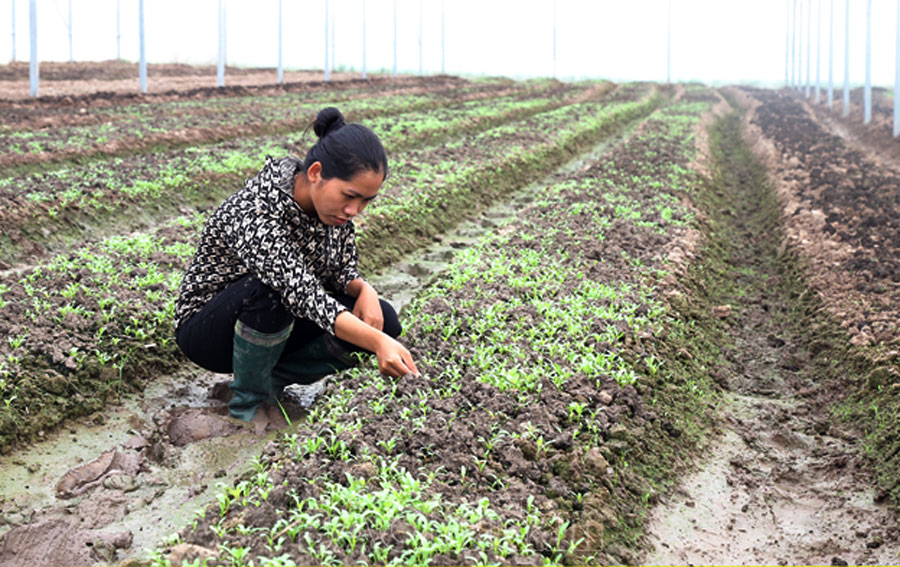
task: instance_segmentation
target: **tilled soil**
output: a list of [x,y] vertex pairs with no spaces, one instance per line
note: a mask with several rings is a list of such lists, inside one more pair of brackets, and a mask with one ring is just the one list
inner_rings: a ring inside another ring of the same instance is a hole
[[[652,564],[892,564],[900,560],[898,520],[884,492],[874,488],[872,467],[862,451],[863,440],[859,431],[832,416],[832,409],[847,393],[829,370],[831,353],[811,339],[819,321],[795,318],[806,311],[796,303],[802,285],[788,255],[779,252],[782,235],[777,225],[778,209],[759,164],[741,147],[739,119],[732,115],[727,135],[720,135],[717,198],[711,204],[712,229],[726,258],[720,277],[734,281],[734,286],[714,279],[715,288],[727,291],[717,296],[719,316],[726,320],[732,345],[722,353],[730,368],[723,381],[729,392],[723,404],[722,432],[712,440],[697,471],[685,477],[679,489],[656,510],[649,529],[655,549],[645,560]],[[715,254],[714,247],[707,246],[703,254]]]

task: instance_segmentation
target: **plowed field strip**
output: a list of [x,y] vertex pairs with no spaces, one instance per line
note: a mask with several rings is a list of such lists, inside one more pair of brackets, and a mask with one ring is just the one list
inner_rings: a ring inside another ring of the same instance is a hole
[[[89,230],[95,238],[116,231],[116,227],[128,222],[139,225],[151,224],[180,211],[187,211],[192,204],[208,204],[222,199],[257,169],[266,155],[283,155],[300,151],[283,136],[266,136],[259,138],[249,138],[213,145],[92,163],[88,165],[0,181],[0,198],[6,202],[0,217],[7,230],[0,238],[0,262],[14,262],[19,255],[33,255],[66,243],[71,238],[82,239]],[[519,95],[497,99],[485,109],[480,102],[463,103],[426,112],[413,112],[375,120],[373,126],[385,139],[386,147],[391,150],[440,139],[450,139],[564,105],[585,95],[593,99],[609,89],[609,84],[582,88],[562,89],[552,92],[539,91],[533,96]],[[177,202],[170,198],[178,193]]]
[[406,312],[407,340],[421,362],[422,377],[385,378],[369,367],[345,373],[294,432],[264,456],[259,474],[238,484],[242,495],[206,512],[178,539],[194,546],[188,553],[224,557],[233,548],[260,560],[277,556],[299,564],[331,562],[402,563],[616,563],[630,560],[631,535],[641,518],[633,512],[652,496],[665,474],[651,463],[678,461],[679,447],[694,442],[709,394],[706,351],[689,360],[675,358],[685,331],[657,292],[669,268],[666,257],[687,233],[693,213],[682,205],[684,194],[694,190],[695,175],[686,166],[696,157],[691,132],[709,103],[689,100],[655,112],[628,141],[576,173],[563,175],[535,202],[479,245],[460,252],[447,272]]
[[[198,214],[168,223],[157,231],[112,238],[53,258],[21,273],[0,285],[0,332],[11,339],[0,346],[0,371],[5,380],[3,390],[12,402],[0,416],[0,446],[9,447],[74,414],[100,409],[111,394],[142,385],[145,379],[182,362],[172,342],[173,298],[203,222],[203,216]],[[504,137],[494,138],[495,155],[478,154],[462,177],[448,177],[432,184],[411,178],[409,182],[432,201],[444,203],[452,213],[436,207],[419,209],[415,222],[403,222],[410,209],[403,207],[397,188],[385,188],[386,197],[393,195],[394,210],[379,204],[360,228],[360,248],[371,266],[395,262],[402,250],[412,250],[467,212],[476,211],[506,191],[512,191],[528,182],[521,172],[541,172],[652,110],[657,100],[654,89],[640,88],[645,98],[639,102],[585,103],[570,111],[582,117],[568,128],[558,127],[569,109],[509,125],[506,131],[516,135],[515,142]],[[395,237],[379,241],[368,235],[378,229]],[[462,163],[469,148],[462,143],[454,163]],[[441,163],[440,155],[427,159],[421,153],[422,163]],[[542,128],[536,134],[525,131],[536,124]],[[436,147],[438,153],[454,150]]]
[[262,97],[228,98],[160,104],[145,104],[126,109],[101,109],[93,111],[93,124],[84,126],[35,128],[17,131],[0,126],[0,171],[33,170],[36,163],[45,171],[48,163],[75,160],[81,163],[90,158],[132,155],[148,151],[160,151],[192,145],[211,144],[236,138],[290,133],[306,128],[322,105],[340,105],[351,120],[362,120],[373,117],[431,108],[473,100],[489,100],[496,97],[516,95],[528,97],[542,92],[576,90],[571,86],[535,82],[513,85],[473,84],[445,90],[430,91],[419,89],[373,92],[359,90]]

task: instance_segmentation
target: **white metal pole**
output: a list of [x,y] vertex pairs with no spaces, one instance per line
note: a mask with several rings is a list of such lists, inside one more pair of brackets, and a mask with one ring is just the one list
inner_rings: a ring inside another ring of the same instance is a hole
[[553,10],[552,17],[553,32],[552,37],[552,50],[553,72],[553,77],[556,78],[557,74],[557,0],[553,0],[552,9]]
[[330,81],[330,68],[329,64],[330,60],[329,47],[329,14],[330,2],[329,0],[325,0],[325,50],[324,73],[324,81]]
[[419,0],[419,19],[418,38],[419,60],[419,75],[422,76],[423,74],[423,6],[423,0]]
[[69,0],[68,5],[68,32],[69,54],[69,62],[71,63],[74,61],[73,56],[73,38],[72,40],[73,32],[72,5],[72,0]]
[[446,1],[442,0],[441,5],[441,73],[446,75],[445,58],[445,2]]
[[803,20],[803,0],[798,0],[799,4],[799,11],[797,26],[798,24],[798,64],[797,91],[802,93],[803,87],[803,28],[802,24]]
[[829,38],[828,44],[829,46],[829,59],[828,82],[827,104],[829,109],[833,110],[834,88],[833,74],[834,52],[834,0],[830,0]]
[[218,53],[217,76],[217,87],[225,87],[225,5],[224,7],[225,0],[218,0]]
[[867,0],[866,31],[866,60],[865,79],[864,102],[864,124],[868,125],[871,121],[871,107],[872,103],[871,98],[871,4],[871,0]]
[[820,79],[821,63],[821,54],[822,32],[821,24],[822,16],[822,4],[821,0],[818,0],[817,5],[817,39],[816,46],[817,50],[816,55],[816,62],[815,83],[814,100],[815,104],[819,104],[821,100],[820,95],[820,87],[821,83]]
[[11,18],[12,26],[12,46],[11,61],[14,62],[16,61],[16,28],[15,5],[15,0],[11,0],[12,12],[12,20]]
[[900,105],[898,105],[898,93],[900,93],[900,0],[898,0],[897,9],[897,25],[896,42],[895,65],[895,83],[893,96],[894,110],[893,137],[900,135]]
[[116,25],[117,32],[116,36],[117,54],[117,60],[121,60],[121,28],[120,24],[121,8],[121,0],[117,0]]
[[792,87],[796,87],[797,83],[797,56],[796,52],[797,36],[797,0],[792,0],[793,8],[793,13],[791,21],[791,81],[790,83]]
[[790,85],[790,39],[791,35],[790,30],[790,22],[791,0],[786,0],[786,6],[787,10],[785,24],[786,22],[786,29],[785,60],[785,85],[786,87]]
[[812,57],[811,46],[811,34],[812,12],[812,0],[807,0],[807,47],[806,70],[806,79],[805,96],[808,100],[811,95],[811,61]]
[[147,66],[145,48],[145,34],[144,11],[144,0],[139,0],[139,67],[140,87],[141,93],[147,93]]
[[278,61],[277,80],[277,84],[283,84],[284,80],[283,57],[283,0],[278,0]]
[[362,69],[362,78],[367,79],[366,56],[366,0],[362,0]]
[[39,93],[39,73],[37,49],[37,11],[36,0],[30,0],[29,5],[30,49],[29,79],[30,87],[30,96],[37,97]]
[[850,0],[845,0],[845,47],[844,70],[843,99],[843,106],[842,115],[848,118],[850,107],[849,84],[849,66],[850,44],[849,40],[850,24]]
[[393,77],[395,78],[398,76],[397,61],[397,0],[394,0],[393,5]]
[[672,4],[671,0],[669,0],[668,3],[667,30],[667,76],[666,83],[669,84],[671,83],[671,30]]
[[338,10],[337,4],[337,0],[335,0],[335,5],[330,14],[330,33],[331,31],[330,40],[330,65],[332,73],[336,71],[335,59],[336,45],[336,14]]

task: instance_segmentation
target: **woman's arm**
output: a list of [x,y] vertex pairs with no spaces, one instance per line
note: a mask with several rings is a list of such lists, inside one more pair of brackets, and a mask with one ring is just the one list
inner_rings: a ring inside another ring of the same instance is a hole
[[337,317],[334,325],[335,333],[337,337],[374,353],[377,357],[380,371],[391,376],[400,376],[411,373],[418,375],[418,371],[409,351],[394,339],[377,329],[365,323],[349,311],[343,311]]
[[377,292],[374,288],[360,277],[351,281],[346,287],[347,294],[357,299],[353,309],[353,314],[367,324],[380,331],[383,330],[384,319]]

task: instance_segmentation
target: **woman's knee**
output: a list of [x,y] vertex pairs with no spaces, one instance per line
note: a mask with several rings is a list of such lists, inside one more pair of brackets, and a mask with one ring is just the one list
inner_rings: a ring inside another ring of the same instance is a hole
[[247,276],[231,285],[243,287],[239,293],[243,296],[240,308],[240,312],[237,319],[255,330],[266,333],[278,332],[286,328],[293,322],[294,318],[284,305],[280,294],[254,276]]
[[391,337],[396,338],[402,333],[402,327],[399,321],[399,318],[395,310],[391,304],[382,299],[379,299],[381,305],[383,317],[383,332]]

